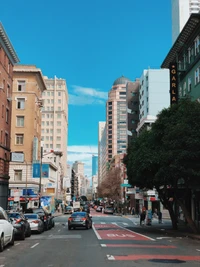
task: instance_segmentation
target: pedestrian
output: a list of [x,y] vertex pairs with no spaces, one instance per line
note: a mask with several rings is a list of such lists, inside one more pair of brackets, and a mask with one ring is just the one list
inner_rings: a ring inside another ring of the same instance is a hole
[[159,224],[162,224],[162,212],[160,210],[158,213],[158,220]]
[[146,216],[146,212],[147,211],[143,210],[140,215],[140,225],[144,225]]
[[104,213],[104,206],[102,209],[102,213]]
[[136,208],[132,207],[132,215],[135,215],[135,209]]

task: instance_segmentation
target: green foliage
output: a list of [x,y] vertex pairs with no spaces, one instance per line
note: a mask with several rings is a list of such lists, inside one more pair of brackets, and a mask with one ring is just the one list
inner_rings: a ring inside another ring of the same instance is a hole
[[194,184],[200,182],[200,103],[187,100],[182,100],[177,104],[163,110],[158,114],[158,118],[150,131],[145,131],[129,145],[125,162],[127,166],[127,173],[129,178],[129,182],[134,185],[149,189],[155,186],[158,190],[161,185],[175,187],[178,178],[183,178],[190,184]]

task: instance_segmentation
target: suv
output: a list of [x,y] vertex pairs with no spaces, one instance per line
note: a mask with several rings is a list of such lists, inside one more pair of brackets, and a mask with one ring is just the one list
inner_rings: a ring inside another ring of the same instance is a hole
[[52,228],[53,226],[54,228],[54,224],[53,215],[52,217],[51,213],[47,213],[44,209],[40,208],[30,208],[26,210],[25,213],[34,213],[38,214],[41,220],[43,221],[44,225],[44,230],[48,230]]
[[12,224],[11,224],[6,212],[5,211],[4,209],[0,207],[0,252],[2,252],[4,248],[7,244],[14,245],[14,229]]

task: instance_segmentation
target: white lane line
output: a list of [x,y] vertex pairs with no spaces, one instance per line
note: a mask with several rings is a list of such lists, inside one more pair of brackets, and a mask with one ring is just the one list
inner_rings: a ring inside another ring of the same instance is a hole
[[60,232],[60,229],[57,231]]
[[101,247],[107,247],[107,245],[105,244],[101,244]]
[[52,234],[48,236],[50,237],[54,236],[52,235]]
[[101,240],[102,239],[96,230],[93,224],[92,226],[93,230],[95,233],[98,239]]
[[101,222],[101,224],[107,224],[105,222]]
[[0,267],[4,267],[6,265],[0,265]]
[[32,248],[37,247],[35,246],[39,245],[39,243],[37,243],[32,246],[30,247]]
[[171,237],[157,237],[156,239],[160,240],[162,239],[173,238]]
[[119,228],[126,229],[124,230],[128,231],[132,233],[136,233],[135,234],[146,238],[152,241],[156,241],[156,240],[145,235],[140,234],[134,231],[132,231],[128,229],[121,226],[119,226],[116,222],[116,224]]
[[15,246],[19,245],[21,243],[16,243]]
[[112,255],[107,255],[108,260],[115,260],[114,256]]
[[195,249],[199,252],[200,252],[200,249]]
[[114,225],[118,224],[116,222],[112,222],[111,224],[116,224]]
[[129,223],[124,223],[122,224],[127,226],[128,224]]

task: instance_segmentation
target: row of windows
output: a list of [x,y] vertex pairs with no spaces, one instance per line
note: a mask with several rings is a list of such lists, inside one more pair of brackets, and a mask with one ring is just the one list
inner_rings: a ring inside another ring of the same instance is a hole
[[[41,131],[43,135],[45,132],[46,132],[46,134],[48,130],[48,133],[53,133],[53,129],[46,129],[47,130],[45,131],[45,129],[43,129]],[[58,129],[56,130],[57,134],[61,134],[61,129]]]
[[0,143],[6,147],[8,146],[8,139],[9,141],[8,137],[8,133],[6,133],[2,130],[1,129],[0,142]]
[[[44,91],[43,94],[43,96],[54,96],[54,92],[52,92],[46,91],[48,92]],[[57,93],[58,96],[61,96],[61,92],[59,90]]]
[[10,122],[9,121],[9,117],[10,113],[8,108],[6,108],[3,104],[2,106],[2,111],[1,109],[2,113],[2,118],[5,118],[6,123]]

